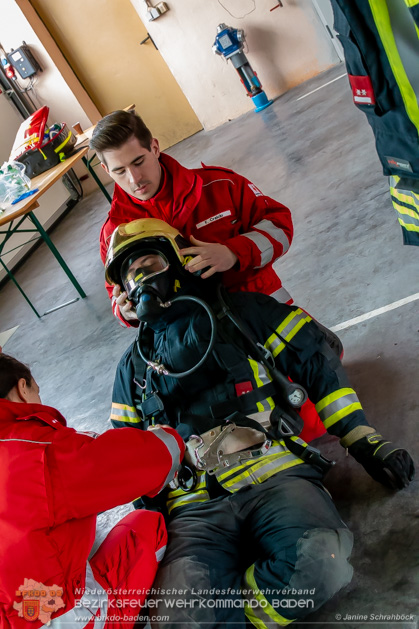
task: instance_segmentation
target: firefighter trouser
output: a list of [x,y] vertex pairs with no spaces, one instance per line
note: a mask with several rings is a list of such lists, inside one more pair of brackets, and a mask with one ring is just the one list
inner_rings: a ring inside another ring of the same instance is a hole
[[352,546],[352,535],[342,521],[329,495],[320,483],[320,475],[308,465],[302,465],[295,469],[279,473],[262,484],[248,486],[236,493],[183,509],[168,525],[169,543],[167,552],[158,572],[154,586],[158,590],[153,600],[157,616],[166,617],[165,622],[151,622],[153,629],[186,627],[190,629],[229,627],[235,629],[244,628],[249,621],[258,628],[284,626],[316,610],[351,580],[353,570],[348,561]]
[[[163,516],[159,513],[138,510],[127,515],[112,529],[90,561],[94,576],[108,595],[107,611],[105,629],[129,629],[135,626],[137,617],[142,615],[141,609],[152,585],[158,565],[164,554],[167,540],[167,535]],[[94,620],[88,627],[96,628]]]

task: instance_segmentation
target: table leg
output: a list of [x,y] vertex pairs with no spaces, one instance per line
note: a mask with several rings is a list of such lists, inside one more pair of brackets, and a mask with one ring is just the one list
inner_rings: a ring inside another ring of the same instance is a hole
[[105,197],[110,203],[112,202],[112,198],[111,197],[108,193],[106,189],[96,174],[94,170],[91,166],[89,161],[86,157],[82,157],[82,160],[86,167],[88,171],[94,179],[98,186],[101,190]]
[[46,243],[74,286],[82,298],[87,297],[84,291],[71,271],[58,251],[39,221],[36,217],[33,212],[29,212],[28,216],[35,226],[39,232],[41,236]]
[[1,259],[0,257],[0,262],[5,270],[9,277],[13,282],[21,293],[32,309],[38,318],[41,318],[41,316],[35,308],[31,302],[26,294],[20,286],[16,279],[12,273]]

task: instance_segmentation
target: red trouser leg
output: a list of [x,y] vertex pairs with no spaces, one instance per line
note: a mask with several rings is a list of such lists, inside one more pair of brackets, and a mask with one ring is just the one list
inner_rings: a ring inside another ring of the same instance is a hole
[[137,510],[127,515],[112,529],[90,561],[94,576],[103,588],[113,590],[108,596],[108,609],[105,629],[129,629],[133,627],[147,596],[147,591],[152,586],[159,563],[163,556],[167,540],[167,532],[162,514],[143,510]]

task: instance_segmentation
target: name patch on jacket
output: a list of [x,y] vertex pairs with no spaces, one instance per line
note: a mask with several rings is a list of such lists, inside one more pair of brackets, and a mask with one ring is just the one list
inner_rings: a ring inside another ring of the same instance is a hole
[[222,218],[228,216],[232,214],[231,210],[227,210],[223,212],[221,212],[201,222],[196,225],[196,228],[199,229]]
[[248,186],[250,189],[255,195],[256,196],[263,196],[263,194],[253,183],[249,183]]

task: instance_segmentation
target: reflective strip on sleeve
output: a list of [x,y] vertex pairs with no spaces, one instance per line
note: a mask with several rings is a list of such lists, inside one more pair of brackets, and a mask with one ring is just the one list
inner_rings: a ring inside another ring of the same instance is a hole
[[113,402],[112,401],[112,405],[110,419],[112,420],[134,424],[141,422],[142,420],[137,413],[135,407],[130,406]]
[[168,450],[170,454],[172,459],[172,463],[171,468],[163,484],[164,488],[174,477],[176,472],[179,467],[180,463],[180,449],[177,441],[175,437],[171,434],[167,432],[162,428],[157,428],[151,431],[157,437],[164,443]]
[[395,186],[400,179],[398,176],[392,176],[389,178],[390,184],[390,189],[392,204],[398,216],[398,220],[402,228],[403,228],[410,232],[415,232],[419,233],[419,195],[412,191],[402,189],[398,190]]
[[326,429],[333,425],[337,422],[358,410],[362,410],[362,407],[354,390],[350,388],[342,388],[325,397],[316,404],[315,407]]
[[244,607],[245,615],[253,625],[259,629],[271,629],[274,622],[278,626],[286,626],[293,622],[293,620],[287,619],[280,615],[271,605],[257,585],[254,575],[255,564],[252,564],[246,571],[243,578],[243,589]]
[[267,454],[262,455],[259,458],[230,466],[227,471],[221,470],[215,473],[218,482],[229,492],[233,493],[248,485],[261,484],[277,473],[305,462],[287,449],[282,441],[274,441]]
[[164,546],[158,549],[155,554],[157,563],[159,563],[162,559],[164,556],[167,547],[165,544]]
[[390,191],[393,198],[394,197],[396,201],[403,202],[413,209],[419,210],[419,195],[412,191],[404,189],[399,189],[395,187],[401,178],[397,176],[389,176],[390,187]]
[[404,217],[402,220],[399,216],[398,220],[400,225],[405,229],[410,232],[418,232],[419,234],[419,219],[415,219],[408,217]]
[[419,0],[405,0],[406,5],[410,8],[415,6],[418,5],[419,5]]
[[204,502],[210,500],[210,496],[206,488],[206,479],[204,471],[197,471],[197,483],[193,491],[186,492],[180,487],[169,492],[166,503],[167,508],[169,515],[176,508],[187,505]]
[[265,232],[274,240],[281,244],[283,248],[283,254],[287,252],[290,246],[290,243],[286,234],[284,230],[277,226],[271,221],[265,219],[254,225],[252,227],[260,231]]
[[419,107],[415,92],[409,80],[398,50],[393,31],[387,4],[381,0],[369,0],[369,3],[376,27],[396,81],[402,97],[408,117],[419,133]]
[[[250,365],[258,389],[259,388],[271,382],[272,378],[261,364],[256,361],[252,359],[248,359]],[[257,409],[260,412],[269,411],[274,409],[275,404],[271,396],[266,399],[256,403]]]
[[307,322],[311,321],[311,317],[299,308],[296,310],[291,312],[278,327],[275,332],[268,339],[264,345],[266,348],[270,350],[275,358],[286,346],[276,334],[280,334],[286,341],[290,341]]
[[392,204],[398,215],[398,220],[401,225],[406,227],[408,230],[411,225],[411,229],[415,231],[419,231],[419,212],[414,208],[412,206],[406,207],[407,203],[405,201],[403,206],[392,196]]
[[255,243],[260,253],[261,257],[260,263],[261,264],[253,268],[261,268],[273,260],[274,250],[272,243],[268,238],[257,232],[248,232],[241,235],[249,239]]
[[288,303],[293,301],[291,296],[286,289],[282,286],[282,287],[274,292],[274,293],[270,294],[270,296],[280,303]]

